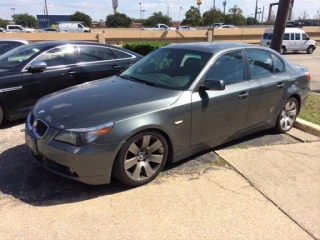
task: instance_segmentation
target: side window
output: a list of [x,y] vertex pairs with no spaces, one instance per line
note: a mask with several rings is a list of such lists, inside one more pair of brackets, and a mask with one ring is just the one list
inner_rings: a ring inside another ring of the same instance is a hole
[[132,55],[131,55],[119,50],[112,49],[112,50],[115,54],[115,56],[116,54],[115,59],[117,59],[132,58]]
[[273,62],[274,69],[274,73],[281,73],[285,71],[285,67],[283,62],[280,58],[273,54],[271,54]]
[[228,53],[218,58],[213,65],[208,71],[205,76],[205,79],[207,79],[224,80],[225,84],[228,85],[240,82],[244,80],[244,71],[243,60],[241,51],[236,51],[234,52]]
[[283,37],[283,40],[289,40],[289,34],[287,33],[285,33]]
[[56,48],[52,49],[44,53],[34,60],[40,61],[44,61],[47,65],[48,67],[52,67],[56,66],[73,64],[75,63],[74,52],[74,47],[72,46],[64,46],[66,47]]
[[78,24],[78,28],[82,28],[84,27],[80,24]]
[[269,76],[273,74],[273,65],[271,57],[269,53],[265,51],[257,50],[248,50],[246,51],[247,55],[251,74],[251,79],[254,79]]
[[263,39],[266,40],[268,36],[268,33],[264,33],[263,35]]
[[268,38],[268,40],[272,40],[273,34],[269,33]]
[[295,36],[295,40],[301,40],[301,36],[300,33],[296,33]]
[[306,34],[302,34],[302,40],[309,40],[309,38]]
[[289,34],[291,35],[291,40],[295,40],[295,36],[294,38],[295,34],[293,33]]
[[79,46],[80,48],[80,62],[92,62],[109,60],[115,59],[112,53],[109,49],[104,47],[90,46]]

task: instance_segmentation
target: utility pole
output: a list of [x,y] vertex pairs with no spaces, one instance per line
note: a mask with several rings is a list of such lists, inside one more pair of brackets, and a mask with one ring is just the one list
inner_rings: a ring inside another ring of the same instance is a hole
[[49,18],[48,14],[47,1],[45,0],[45,4],[47,19],[47,26],[50,27],[49,24]]
[[14,12],[15,8],[11,8],[12,12],[13,10],[13,14],[14,16]]
[[273,35],[270,48],[278,52],[280,52],[280,50],[282,46],[283,35],[285,30],[287,19],[289,12],[290,4],[291,0],[280,0],[279,3],[276,19],[274,27]]
[[140,22],[142,18],[141,17],[141,12],[142,14],[141,9],[141,2],[139,3],[140,7]]
[[214,30],[215,16],[215,0],[213,0],[213,19],[212,34],[212,42],[214,42]]
[[167,15],[169,18],[169,3],[167,6]]
[[224,21],[223,21],[225,24],[225,17],[226,15],[225,14],[227,1],[225,0],[223,2],[224,12],[223,10],[224,17]]
[[257,22],[257,18],[258,6],[258,0],[256,0],[255,13],[255,22]]
[[262,16],[261,21],[261,25],[263,25],[264,13],[264,7],[263,5]]

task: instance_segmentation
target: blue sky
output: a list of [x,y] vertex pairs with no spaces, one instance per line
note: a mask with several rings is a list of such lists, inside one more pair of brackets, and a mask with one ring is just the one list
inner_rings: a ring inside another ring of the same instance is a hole
[[[169,15],[174,20],[179,20],[179,12],[180,12],[180,20],[182,20],[186,11],[192,6],[196,6],[196,0],[119,0],[119,4],[118,11],[122,13],[126,13],[128,16],[138,18],[140,17],[140,7],[139,3],[141,2],[141,9],[145,10],[144,14],[144,18],[146,18],[156,11],[162,11],[165,15],[167,12],[167,8],[169,5]],[[82,11],[91,16],[93,20],[105,19],[106,15],[113,13],[112,4],[112,0],[96,0],[92,1],[88,0],[47,0],[49,14],[71,14],[77,11]],[[0,0],[0,18],[11,19],[12,12],[11,8],[15,8],[14,13],[28,13],[31,15],[43,14],[43,10],[44,0]],[[294,13],[295,18],[299,17],[302,11],[306,10],[311,18],[316,14],[316,11],[320,9],[320,0],[295,0]],[[245,16],[249,16],[254,13],[255,7],[255,0],[227,0],[227,9],[236,4],[242,8]],[[259,0],[259,6],[262,10],[263,5],[265,9],[265,18],[267,18],[268,12],[269,4],[277,0]],[[200,8],[201,12],[207,11],[213,4],[213,0],[202,0],[202,4]],[[223,0],[216,0],[216,4],[217,8],[223,9],[222,4]],[[180,6],[182,7],[184,11],[180,11]]]

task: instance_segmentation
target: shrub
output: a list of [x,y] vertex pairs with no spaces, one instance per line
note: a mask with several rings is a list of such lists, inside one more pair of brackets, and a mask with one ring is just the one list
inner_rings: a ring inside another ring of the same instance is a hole
[[169,43],[163,42],[138,42],[134,43],[127,43],[122,46],[124,48],[132,51],[142,55],[144,56],[150,53],[159,48],[160,48],[170,44]]

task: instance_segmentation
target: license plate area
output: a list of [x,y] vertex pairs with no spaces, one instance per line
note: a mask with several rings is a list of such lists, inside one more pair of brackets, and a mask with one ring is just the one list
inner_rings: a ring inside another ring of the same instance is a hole
[[27,131],[25,135],[26,144],[32,151],[34,155],[38,155],[39,154],[38,151],[36,139],[31,136]]

